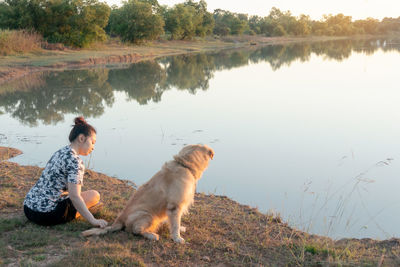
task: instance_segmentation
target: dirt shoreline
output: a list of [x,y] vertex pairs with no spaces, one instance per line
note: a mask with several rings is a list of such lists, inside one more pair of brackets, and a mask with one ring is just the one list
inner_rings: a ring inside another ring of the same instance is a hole
[[19,150],[14,148],[6,147],[0,147],[0,160],[6,160],[19,155],[22,154],[22,151]]
[[[345,39],[350,37],[273,37],[251,36],[230,36],[220,40],[215,39],[188,41],[159,41],[140,46],[130,46],[114,43],[105,44],[96,49],[86,49],[76,50],[66,49],[61,51],[45,50],[30,54],[6,56],[0,56],[0,85],[7,82],[17,79],[34,72],[54,70],[90,68],[101,66],[136,63],[140,61],[154,59],[159,57],[183,54],[203,52],[245,47],[282,44],[305,42],[310,42]],[[362,36],[350,38],[372,38],[369,36]]]
[[[240,266],[393,266],[400,265],[400,239],[381,240],[363,239],[343,239],[336,241],[326,237],[309,234],[292,228],[278,216],[260,213],[257,209],[238,203],[223,196],[196,194],[195,201],[188,214],[183,217],[183,222],[190,230],[182,235],[188,243],[183,246],[171,242],[167,227],[159,229],[160,241],[154,242],[123,232],[114,233],[103,236],[86,239],[80,236],[80,232],[91,227],[87,222],[79,219],[67,224],[53,227],[41,227],[28,222],[22,212],[22,203],[26,193],[37,180],[43,168],[21,165],[5,160],[22,152],[5,146],[0,148],[1,159],[0,164],[0,265],[9,266],[41,266],[45,265],[60,266],[97,266],[101,265],[126,266]],[[134,191],[133,183],[88,170],[85,174],[84,190],[95,189],[99,191],[106,209],[95,215],[112,222],[123,207],[129,197]]]

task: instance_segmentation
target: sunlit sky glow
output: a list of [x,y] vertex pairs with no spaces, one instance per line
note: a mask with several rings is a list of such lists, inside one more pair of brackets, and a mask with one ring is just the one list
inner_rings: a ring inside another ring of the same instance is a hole
[[[297,0],[249,0],[243,1],[221,0],[206,0],[210,12],[218,8],[237,13],[245,13],[252,15],[267,16],[272,7],[276,7],[283,11],[289,10],[295,16],[302,14],[310,15],[312,19],[318,20],[321,19],[324,14],[331,14],[335,15],[341,13],[348,16],[352,16],[353,19],[364,19],[368,17],[372,17],[377,19],[381,19],[385,17],[391,17],[396,18],[400,16],[400,0],[332,0],[328,1],[314,0],[305,0],[301,1]],[[178,3],[183,3],[185,0],[157,0],[162,5],[166,5],[171,7]],[[110,5],[116,4],[120,5],[122,1],[120,0],[105,0]]]

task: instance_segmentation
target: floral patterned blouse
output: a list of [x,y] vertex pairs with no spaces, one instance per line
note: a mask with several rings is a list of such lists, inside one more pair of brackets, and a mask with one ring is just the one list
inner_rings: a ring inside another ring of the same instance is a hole
[[38,181],[30,190],[27,194],[24,201],[24,205],[34,211],[43,212],[49,212],[54,210],[59,202],[68,198],[67,187],[68,183],[79,184],[83,185],[83,177],[85,169],[83,162],[77,153],[68,145],[55,152],[46,165]]

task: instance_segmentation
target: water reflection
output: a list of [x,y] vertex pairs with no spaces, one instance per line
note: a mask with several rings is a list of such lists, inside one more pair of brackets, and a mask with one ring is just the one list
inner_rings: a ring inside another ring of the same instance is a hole
[[151,61],[141,62],[136,64],[132,64],[128,69],[114,69],[109,71],[109,77],[108,82],[114,90],[126,92],[129,99],[133,99],[142,105],[146,104],[151,100],[155,102],[160,102],[162,93],[165,89],[164,86],[166,78],[166,72],[157,62]]
[[94,117],[102,115],[104,111],[105,105],[111,106],[114,102],[114,98],[112,88],[108,82],[108,69],[99,69],[97,70],[78,70],[35,74],[7,85],[0,89],[0,106],[2,111],[12,114],[13,118],[18,118],[22,123],[34,126],[40,121],[46,124],[55,124],[63,120],[65,113],[82,114],[88,117]]
[[173,87],[182,90],[187,90],[193,94],[195,94],[198,89],[205,90],[209,89],[209,80],[213,77],[213,73],[215,70],[214,59],[215,55],[205,54],[200,54],[196,55],[187,55],[170,57],[165,59],[161,61],[166,67],[166,72],[167,76],[166,83],[163,88],[167,89]]
[[159,102],[164,91],[174,88],[181,90],[187,90],[194,95],[199,90],[208,90],[209,82],[215,71],[231,69],[247,65],[251,63],[268,62],[273,70],[277,70],[283,66],[288,66],[295,61],[308,61],[313,53],[326,59],[340,61],[349,57],[352,52],[371,54],[380,49],[384,51],[400,51],[400,47],[395,45],[396,41],[387,39],[374,39],[372,40],[349,40],[331,41],[268,46],[243,50],[224,51],[216,53],[176,56],[169,57],[154,61],[150,61],[133,64],[125,69],[110,69],[71,70],[43,73],[36,73],[27,77],[0,86],[0,113],[8,113],[25,124],[35,126],[39,122],[46,124],[56,124],[64,119],[65,113],[81,114],[87,117],[96,117],[102,115],[106,106],[112,106],[114,102],[113,90],[125,92],[128,98],[144,105],[150,101]]

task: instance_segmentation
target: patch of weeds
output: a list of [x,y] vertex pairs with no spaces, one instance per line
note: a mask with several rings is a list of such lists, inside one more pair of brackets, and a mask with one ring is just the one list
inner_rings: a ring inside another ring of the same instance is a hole
[[11,234],[9,239],[10,245],[18,250],[23,250],[34,247],[46,246],[51,242],[57,239],[49,234],[48,230],[37,227],[26,227],[15,231]]
[[76,219],[72,221],[65,224],[61,224],[53,226],[52,227],[54,230],[63,232],[64,233],[69,236],[76,237],[78,237],[82,231],[86,230],[89,228],[91,228],[91,225],[86,221],[82,219]]
[[136,252],[137,253],[140,255],[145,255],[149,253],[149,251],[148,247],[145,242],[141,241],[143,240],[136,241],[135,239],[136,243],[135,241],[134,243],[131,250],[132,253]]
[[[131,252],[130,244],[126,244],[99,242],[95,242],[73,251],[71,256],[74,260],[74,266],[145,266],[143,260],[134,253]],[[63,259],[59,262],[52,266],[70,266],[70,257],[68,257]]]
[[350,249],[347,247],[345,248],[344,249],[340,251],[339,255],[338,253],[339,258],[343,259],[347,259],[352,257],[352,253]]
[[24,253],[27,255],[32,255],[43,254],[48,251],[45,249],[47,248],[41,247],[39,248],[34,248]]
[[162,223],[164,224],[161,224],[157,231],[157,232],[162,238],[167,240],[171,239],[169,229],[169,227],[167,223]]
[[6,245],[6,242],[2,240],[0,240],[0,261],[3,258],[9,257],[10,256],[10,252]]
[[336,254],[334,250],[329,250],[325,248],[321,248],[315,245],[305,245],[304,250],[304,252],[307,252],[313,254],[311,255],[316,255],[329,256],[336,257]]
[[321,244],[305,244],[304,247],[304,259],[302,260],[314,262],[327,261],[333,263],[337,263],[338,265],[338,258],[336,252],[337,251],[333,248],[329,249],[323,246],[325,245]]
[[113,196],[112,195],[111,200],[115,201],[120,200],[121,200],[121,196],[117,195]]
[[21,260],[20,259],[18,263],[19,265],[20,266],[33,266],[33,263],[31,259],[27,259],[25,258]]
[[116,217],[115,210],[118,210],[119,212],[119,209],[114,209],[114,207],[110,208],[105,207],[99,211],[93,214],[96,218],[101,218],[106,220],[111,223],[115,220]]
[[317,254],[318,252],[318,250],[315,246],[311,245],[306,245],[304,248],[304,252],[307,252],[312,254],[313,255]]
[[4,218],[0,218],[0,234],[1,234],[8,231],[14,230],[17,228],[23,227],[26,223],[26,220],[23,218],[12,218],[8,219]]
[[23,196],[18,195],[13,187],[1,187],[3,186],[0,187],[1,191],[0,200],[1,206],[0,204],[0,209],[13,208],[21,208],[21,204],[23,201]]
[[33,256],[32,259],[37,262],[42,261],[46,259],[46,256],[44,255],[35,255],[37,256]]

